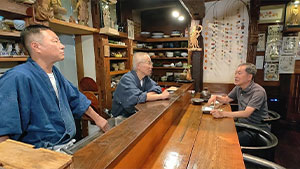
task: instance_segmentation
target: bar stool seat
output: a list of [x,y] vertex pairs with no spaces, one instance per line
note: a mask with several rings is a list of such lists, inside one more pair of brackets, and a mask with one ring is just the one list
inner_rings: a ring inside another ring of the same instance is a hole
[[249,154],[243,153],[243,157],[245,164],[246,168],[249,169],[267,168],[270,169],[285,169],[284,167],[277,164],[273,162],[266,160],[262,158],[257,157]]
[[243,153],[249,153],[249,154],[264,158],[272,161],[274,158],[274,150],[278,143],[278,140],[276,136],[270,132],[254,126],[252,125],[241,123],[236,122],[235,124],[238,131],[241,130],[247,130],[251,132],[256,134],[253,145],[249,146],[247,146],[241,145],[241,149]]

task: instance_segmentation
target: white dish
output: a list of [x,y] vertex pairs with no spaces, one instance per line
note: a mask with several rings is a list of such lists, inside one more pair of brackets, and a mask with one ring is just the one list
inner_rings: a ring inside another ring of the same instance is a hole
[[189,54],[184,52],[182,53],[181,54],[182,57],[187,57],[188,55]]
[[151,52],[149,53],[148,53],[150,57],[155,55],[155,53]]
[[171,34],[171,36],[180,36],[180,34]]
[[156,36],[152,36],[152,38],[162,38],[164,36],[160,36],[158,35]]
[[153,36],[163,36],[164,34],[165,33],[161,33],[155,32],[157,33],[152,33]]
[[159,44],[161,45],[157,45],[157,48],[163,48],[163,45]]
[[145,35],[149,35],[151,33],[149,32],[141,32],[141,34]]

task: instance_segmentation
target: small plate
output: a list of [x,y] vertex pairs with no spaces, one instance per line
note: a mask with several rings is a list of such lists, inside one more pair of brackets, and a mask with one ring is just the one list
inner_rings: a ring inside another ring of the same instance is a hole
[[200,105],[203,101],[204,103],[204,100],[199,98],[192,98],[191,100],[194,105]]
[[215,108],[212,106],[203,106],[202,109],[203,114],[210,114],[210,110],[211,111]]

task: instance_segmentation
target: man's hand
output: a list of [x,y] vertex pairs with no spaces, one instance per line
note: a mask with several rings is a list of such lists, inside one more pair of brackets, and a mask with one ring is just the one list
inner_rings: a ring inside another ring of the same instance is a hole
[[95,122],[98,127],[104,132],[107,132],[110,128],[110,127],[107,120],[101,117],[99,118],[102,118],[96,121],[98,122]]
[[212,104],[213,103],[214,104],[215,103],[217,99],[217,95],[211,95],[211,96],[207,103],[208,106]]
[[168,91],[166,90],[164,90],[161,94],[161,99],[166,99],[170,97],[170,95]]
[[146,101],[154,101],[158,100],[165,99],[169,98],[170,96],[169,92],[166,90],[165,90],[160,94],[158,94],[154,92],[148,92],[147,95]]
[[225,117],[224,112],[220,109],[214,109],[209,113],[212,114],[214,118],[224,118]]
[[91,108],[93,107],[89,107],[87,111],[84,113],[87,115],[91,118],[93,119],[96,124],[103,132],[107,132],[110,128],[109,124],[108,124],[107,120],[102,117]]
[[7,136],[0,136],[0,142],[2,142],[10,138]]
[[208,100],[207,105],[211,105],[209,104],[214,103],[217,101],[223,104],[227,104],[233,101],[233,99],[232,99],[227,96],[212,95],[210,99]]

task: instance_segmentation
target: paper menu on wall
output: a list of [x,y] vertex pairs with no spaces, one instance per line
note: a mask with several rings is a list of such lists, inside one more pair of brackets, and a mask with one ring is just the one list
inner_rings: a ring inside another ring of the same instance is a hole
[[259,69],[263,69],[264,56],[256,56],[256,68]]

